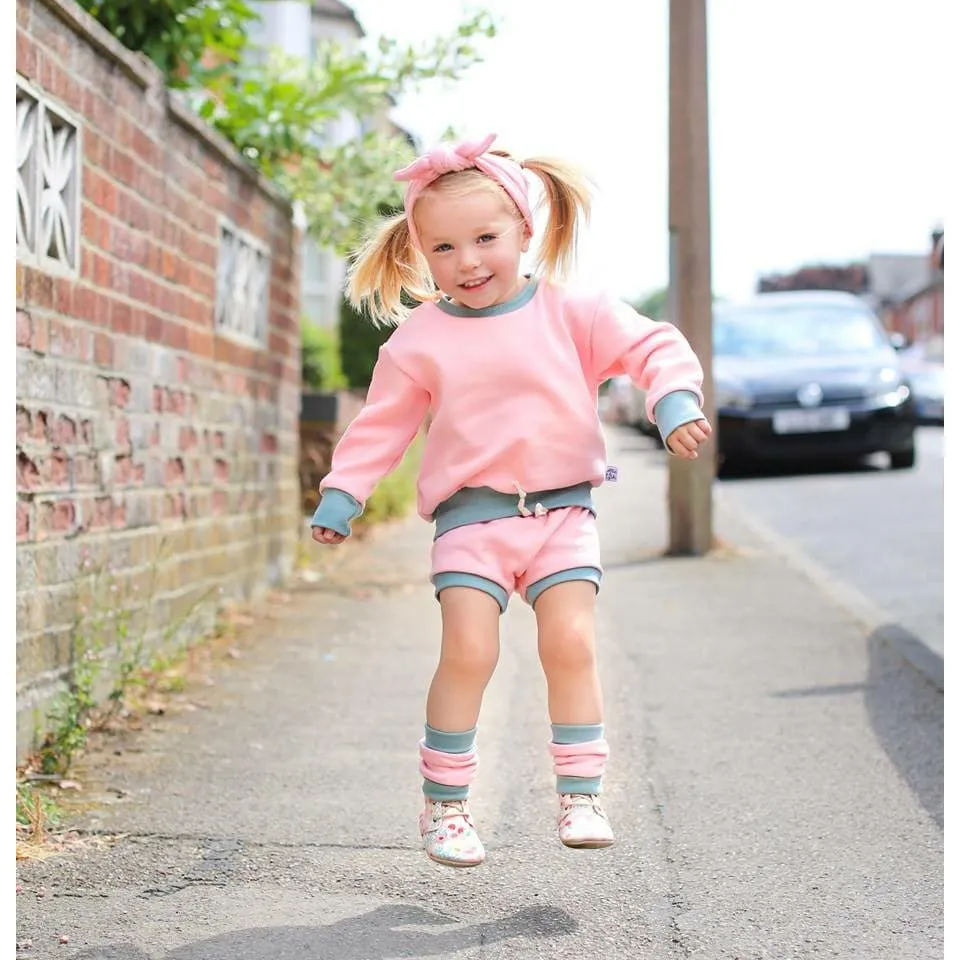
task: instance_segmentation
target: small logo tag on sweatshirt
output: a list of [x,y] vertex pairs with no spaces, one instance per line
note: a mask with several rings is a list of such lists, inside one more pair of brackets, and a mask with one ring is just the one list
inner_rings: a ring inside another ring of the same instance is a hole
[[616,482],[618,479],[618,468],[615,466],[607,466],[605,474],[605,480],[607,481]]

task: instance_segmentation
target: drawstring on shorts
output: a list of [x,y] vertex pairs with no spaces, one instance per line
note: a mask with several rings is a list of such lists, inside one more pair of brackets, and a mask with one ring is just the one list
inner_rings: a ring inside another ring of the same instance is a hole
[[520,515],[525,517],[534,516],[538,517],[546,515],[547,511],[541,503],[537,502],[532,512],[526,505],[526,498],[527,494],[518,481],[514,481],[514,485],[519,497],[517,507]]

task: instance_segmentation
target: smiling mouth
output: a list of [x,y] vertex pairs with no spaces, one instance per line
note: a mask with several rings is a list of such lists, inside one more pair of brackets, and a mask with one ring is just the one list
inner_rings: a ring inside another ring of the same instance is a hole
[[490,276],[482,278],[468,281],[460,285],[462,289],[470,291],[476,290],[482,288],[491,278]]

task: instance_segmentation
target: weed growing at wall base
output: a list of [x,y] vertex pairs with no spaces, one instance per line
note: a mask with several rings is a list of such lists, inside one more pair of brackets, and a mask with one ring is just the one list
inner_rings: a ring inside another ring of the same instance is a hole
[[178,688],[175,660],[186,657],[186,650],[170,651],[171,643],[199,609],[213,598],[215,587],[198,594],[180,615],[150,633],[150,618],[157,608],[159,569],[168,552],[166,540],[161,542],[152,564],[138,575],[122,574],[108,564],[96,566],[86,554],[77,587],[76,613],[70,636],[72,665],[66,688],[49,709],[40,746],[17,771],[16,806],[17,859],[33,859],[45,856],[63,846],[64,838],[56,830],[64,812],[47,791],[80,786],[66,778],[94,732],[104,731],[132,710],[131,701],[145,701],[151,692],[165,693]]
[[[64,777],[86,745],[91,732],[105,728],[123,711],[130,691],[143,683],[151,618],[157,599],[158,570],[167,553],[166,541],[162,541],[156,555],[144,576],[122,575],[110,565],[95,567],[88,555],[83,562],[85,576],[78,581],[76,614],[70,637],[72,665],[66,689],[54,702],[46,718],[45,730],[38,752],[27,761],[26,768],[43,778]],[[179,616],[154,632],[152,647],[164,651],[198,609],[210,601],[216,588],[211,588],[197,596]]]
[[16,827],[17,859],[26,859],[36,855],[43,847],[48,837],[49,831],[57,826],[61,820],[62,810],[48,797],[24,780],[18,780],[16,788]]
[[[84,758],[68,779],[58,773],[42,773],[37,762],[17,770],[16,805],[16,855],[18,860],[43,858],[82,847],[109,845],[118,838],[76,829],[70,823],[76,811],[100,802],[96,797],[98,784],[103,784],[103,769],[113,769],[114,754],[147,726],[150,717],[160,716],[184,706],[192,709],[197,688],[209,685],[213,669],[223,662],[243,658],[240,647],[247,628],[258,623],[242,606],[230,602],[219,605],[211,629],[198,641],[180,644],[168,650],[158,651],[147,663],[130,673],[120,708],[111,711],[116,721],[108,725],[102,721],[111,705],[93,709],[83,735]],[[266,599],[270,603],[288,602],[289,595],[271,592]],[[83,792],[92,785],[94,798]]]

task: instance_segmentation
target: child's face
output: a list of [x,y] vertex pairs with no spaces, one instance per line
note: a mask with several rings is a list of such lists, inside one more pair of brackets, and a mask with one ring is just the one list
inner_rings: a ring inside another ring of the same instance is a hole
[[509,300],[524,285],[520,275],[520,259],[531,243],[529,229],[506,196],[500,197],[493,190],[477,189],[463,195],[426,194],[416,202],[415,215],[420,242],[434,280],[445,295],[466,308],[485,309]]

